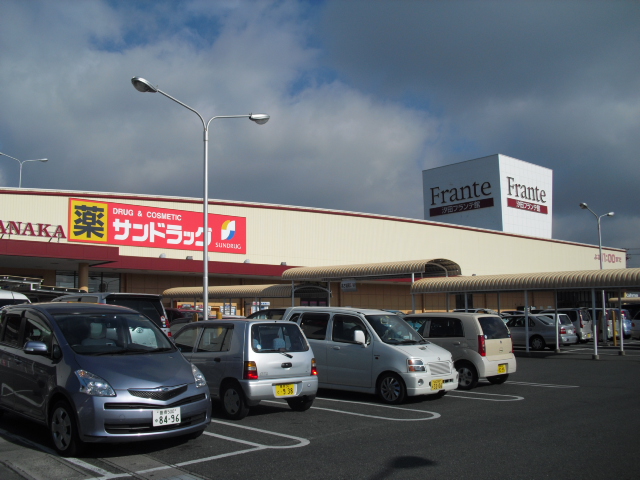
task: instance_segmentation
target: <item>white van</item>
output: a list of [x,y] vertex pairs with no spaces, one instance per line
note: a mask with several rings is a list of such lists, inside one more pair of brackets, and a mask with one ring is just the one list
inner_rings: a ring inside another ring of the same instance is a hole
[[313,350],[317,363],[319,387],[377,394],[384,403],[399,404],[408,396],[425,395],[436,395],[441,396],[458,387],[458,374],[454,367],[450,352],[424,339],[407,323],[400,317],[387,311],[340,307],[295,307],[287,309],[283,319],[298,322]]
[[0,290],[0,308],[9,305],[22,304],[27,303],[31,303],[29,299],[25,295],[21,293],[8,290]]

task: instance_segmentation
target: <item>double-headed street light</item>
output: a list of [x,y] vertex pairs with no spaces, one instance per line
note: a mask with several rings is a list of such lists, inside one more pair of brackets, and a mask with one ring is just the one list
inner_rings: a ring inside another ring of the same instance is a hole
[[24,163],[29,162],[46,162],[49,160],[46,158],[42,159],[20,160],[4,153],[0,152],[0,156],[5,156],[12,159],[16,161],[20,164],[19,177],[19,188],[21,188],[22,174],[22,168]]
[[248,118],[259,125],[265,124],[269,120],[270,116],[266,114],[233,115],[229,116],[214,116],[209,121],[205,122],[204,118],[194,109],[173,97],[162,91],[145,79],[140,77],[133,77],[131,81],[134,87],[140,92],[147,93],[159,93],[188,109],[196,114],[201,120],[204,130],[204,158],[203,203],[203,314],[207,319],[208,313],[208,244],[210,240],[208,228],[208,131],[210,123],[214,120],[220,118]]
[[[604,269],[603,268],[602,243],[601,232],[601,219],[604,217],[610,217],[614,216],[614,212],[610,212],[599,216],[592,210],[588,206],[586,203],[580,203],[579,205],[581,209],[587,210],[595,216],[597,220],[598,235],[599,249],[599,258],[600,270]],[[602,293],[602,326],[603,336],[602,340],[603,344],[608,344],[607,333],[607,327],[605,303],[605,292],[603,288]],[[595,339],[594,344],[598,345],[597,344],[597,339]],[[597,331],[597,325],[596,327],[596,333]],[[596,349],[596,357],[597,355],[597,351]],[[596,319],[593,320],[596,322]]]

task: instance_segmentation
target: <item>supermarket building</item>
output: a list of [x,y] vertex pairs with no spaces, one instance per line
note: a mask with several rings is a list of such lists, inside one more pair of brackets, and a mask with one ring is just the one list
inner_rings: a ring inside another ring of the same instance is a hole
[[[477,276],[548,272],[565,272],[599,269],[598,247],[537,236],[432,221],[344,211],[233,201],[209,200],[209,291],[228,293],[210,294],[210,306],[239,314],[248,314],[254,302],[269,302],[270,306],[311,305],[330,305],[403,310],[442,310],[464,306],[463,294],[410,295],[412,280],[433,276]],[[192,292],[187,296],[165,296],[165,306],[190,303],[202,301],[202,199],[59,190],[0,188],[0,276],[38,278],[45,285],[81,288],[90,291],[113,291],[162,294],[166,290]],[[524,305],[521,291],[496,296],[487,292],[467,297],[468,306],[509,309]],[[603,248],[604,269],[625,269],[626,258],[624,249]],[[551,292],[539,291],[529,298],[529,305],[548,307],[556,302]],[[297,266],[334,273],[307,278],[295,274]],[[370,265],[361,276],[335,266]],[[404,270],[405,265],[421,264],[423,269]]]

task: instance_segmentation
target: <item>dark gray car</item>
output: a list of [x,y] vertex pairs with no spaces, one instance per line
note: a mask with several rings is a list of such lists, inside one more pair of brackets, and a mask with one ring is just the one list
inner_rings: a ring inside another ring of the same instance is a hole
[[210,422],[211,407],[208,389],[203,375],[194,365],[190,364],[155,324],[139,312],[125,307],[77,303],[44,303],[11,306],[4,309],[0,317],[0,411],[8,410],[40,423],[48,425],[55,449],[63,456],[75,456],[87,442],[126,442],[186,435],[198,436]]

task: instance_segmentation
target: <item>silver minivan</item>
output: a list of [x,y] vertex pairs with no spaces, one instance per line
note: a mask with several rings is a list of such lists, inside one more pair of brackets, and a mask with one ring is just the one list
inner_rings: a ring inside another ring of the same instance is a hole
[[247,415],[250,407],[258,405],[262,400],[283,399],[293,411],[306,411],[312,406],[318,387],[317,371],[314,354],[299,327],[295,323],[279,320],[214,320],[187,324],[174,336],[174,342],[183,355],[203,372],[209,386],[211,397],[220,400],[225,416],[238,421]]
[[299,324],[313,349],[318,365],[318,375],[319,387],[377,394],[384,403],[395,404],[403,402],[407,396],[426,395],[441,396],[458,387],[458,374],[454,367],[450,352],[424,339],[400,317],[387,311],[341,307],[294,307],[288,309],[283,318]]
[[7,410],[48,426],[54,447],[61,456],[76,456],[86,443],[115,442],[119,443],[182,436],[199,436],[210,423],[211,402],[203,374],[193,365],[186,361],[167,337],[147,317],[132,309],[108,305],[58,302],[7,306],[0,315],[0,412]]

